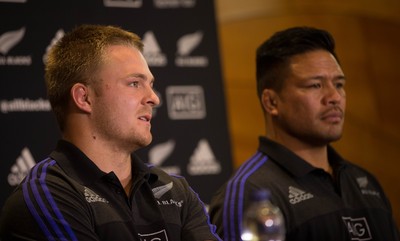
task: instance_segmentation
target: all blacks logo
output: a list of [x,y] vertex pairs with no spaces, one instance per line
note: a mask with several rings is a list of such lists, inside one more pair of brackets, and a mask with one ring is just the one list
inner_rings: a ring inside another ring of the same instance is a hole
[[166,231],[164,228],[163,230],[147,234],[139,234],[140,240],[143,241],[168,241],[168,237],[167,236]]

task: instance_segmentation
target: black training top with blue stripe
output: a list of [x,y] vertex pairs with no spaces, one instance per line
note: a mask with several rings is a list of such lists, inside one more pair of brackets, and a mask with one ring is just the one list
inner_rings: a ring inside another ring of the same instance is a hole
[[285,241],[349,241],[353,240],[398,241],[399,235],[398,230],[394,222],[389,202],[377,180],[365,170],[344,160],[329,146],[328,151],[328,159],[334,171],[333,177],[321,169],[313,167],[289,150],[281,145],[261,136],[258,152],[244,163],[240,167],[223,187],[217,191],[210,204],[209,212],[212,223],[217,226],[217,233],[226,241],[233,241],[240,240],[241,226],[244,211],[249,205],[250,193],[256,189],[266,188],[270,190],[272,195],[272,202],[279,207],[284,215],[287,233]]
[[172,176],[155,167],[148,167],[134,155],[132,160],[133,182],[130,197],[126,195],[122,186],[114,173],[104,173],[78,149],[70,143],[64,141],[60,141],[55,151],[46,159],[35,165],[27,176],[8,199],[2,211],[1,218],[0,240],[98,240],[106,241],[153,240],[165,241],[192,240],[220,240],[215,233],[215,226],[210,224],[205,208],[198,196],[190,187],[184,178],[177,176]]

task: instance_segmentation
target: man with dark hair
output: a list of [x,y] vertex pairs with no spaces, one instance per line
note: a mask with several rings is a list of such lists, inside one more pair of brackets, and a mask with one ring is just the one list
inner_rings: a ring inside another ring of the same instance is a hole
[[215,228],[210,222],[204,206],[202,202],[183,177],[169,175],[157,167],[146,165],[132,153],[141,148],[147,146],[152,140],[151,128],[152,110],[160,101],[153,88],[154,78],[142,54],[143,44],[137,35],[115,26],[91,25],[81,25],[68,33],[52,47],[46,62],[45,74],[48,97],[62,133],[62,138],[58,143],[56,149],[47,157],[33,167],[27,176],[8,199],[1,213],[0,236],[1,241],[16,240],[68,240],[97,241],[182,240],[220,240],[215,232]]
[[332,148],[331,143],[340,139],[342,134],[346,103],[345,84],[346,80],[335,52],[335,40],[327,31],[310,27],[294,27],[276,33],[257,49],[257,93],[264,113],[266,128],[266,137],[261,137],[257,152],[238,169],[221,189],[217,191],[210,205],[210,220],[217,225],[217,231],[224,240],[241,240],[243,215],[250,203],[250,194],[259,189],[270,189],[272,198],[272,202],[280,208],[285,218],[286,240],[328,241],[351,240],[364,240],[399,241],[399,233],[392,216],[391,206],[381,186],[374,176],[362,168],[345,160]]

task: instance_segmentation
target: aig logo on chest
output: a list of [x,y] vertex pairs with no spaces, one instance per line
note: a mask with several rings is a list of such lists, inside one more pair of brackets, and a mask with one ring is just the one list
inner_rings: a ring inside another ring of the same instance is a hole
[[351,238],[351,240],[360,240],[358,241],[370,240],[372,239],[369,227],[366,219],[364,218],[360,218],[342,217],[343,220],[350,234]]
[[168,236],[167,238],[166,230],[164,229],[159,231],[147,234],[139,234],[140,240],[143,241],[168,241]]

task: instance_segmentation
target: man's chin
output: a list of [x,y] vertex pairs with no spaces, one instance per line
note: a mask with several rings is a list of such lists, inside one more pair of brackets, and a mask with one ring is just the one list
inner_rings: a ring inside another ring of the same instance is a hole
[[147,138],[143,139],[141,145],[142,143],[141,147],[145,147],[151,144],[152,140],[152,136],[151,135]]
[[132,151],[136,151],[147,146],[151,144],[152,140],[152,137],[151,136],[147,138],[143,138],[139,140],[137,140],[137,139],[133,141],[134,142],[129,145],[132,147],[134,147],[134,150]]
[[329,144],[340,140],[342,136],[342,134],[337,134],[339,135],[332,135],[325,138],[323,142],[327,144]]

